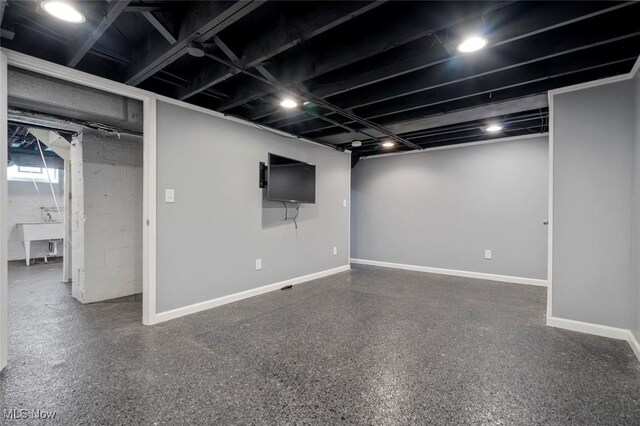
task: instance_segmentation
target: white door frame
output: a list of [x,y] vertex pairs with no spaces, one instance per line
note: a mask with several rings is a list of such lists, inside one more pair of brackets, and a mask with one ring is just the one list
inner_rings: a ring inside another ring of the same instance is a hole
[[0,188],[2,189],[0,199],[0,370],[6,366],[8,340],[7,263],[8,259],[7,250],[7,182],[6,175],[7,153],[7,113],[8,101],[7,78],[7,65],[115,94],[143,101],[143,151],[144,155],[143,166],[143,309],[142,321],[146,326],[156,323],[156,142],[156,103],[158,96],[150,92],[89,74],[3,48],[0,51],[0,147]]
[[6,366],[7,362],[8,320],[8,304],[7,297],[8,293],[7,272],[8,250],[7,207],[7,155],[8,151],[7,112],[8,103],[7,86],[7,59],[4,53],[0,50],[0,371]]

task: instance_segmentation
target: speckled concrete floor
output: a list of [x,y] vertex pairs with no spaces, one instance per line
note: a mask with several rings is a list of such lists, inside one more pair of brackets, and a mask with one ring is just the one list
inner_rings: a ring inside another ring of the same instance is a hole
[[55,410],[57,424],[426,424],[588,425],[640,424],[640,365],[625,342],[544,327],[545,292],[542,288],[360,266],[351,271],[285,290],[281,290],[152,327],[141,326],[141,303],[139,297],[83,306],[71,299],[69,286],[59,282],[61,264],[25,266],[10,264],[10,366],[0,376],[0,408]]

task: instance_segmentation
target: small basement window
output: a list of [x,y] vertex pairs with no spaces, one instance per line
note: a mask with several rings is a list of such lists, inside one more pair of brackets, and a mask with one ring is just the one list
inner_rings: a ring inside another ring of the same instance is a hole
[[38,167],[31,167],[14,165],[7,167],[7,179],[10,181],[33,182],[41,182],[48,183],[50,178],[52,183],[59,183],[59,170],[57,169]]

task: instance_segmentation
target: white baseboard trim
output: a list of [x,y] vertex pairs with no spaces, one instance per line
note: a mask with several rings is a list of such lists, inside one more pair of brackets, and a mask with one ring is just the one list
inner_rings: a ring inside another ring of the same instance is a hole
[[164,312],[158,313],[151,320],[151,324],[156,324],[173,319],[199,312],[223,305],[241,300],[276,290],[288,285],[295,285],[325,277],[331,275],[349,270],[351,268],[350,264],[339,267],[314,273],[267,285],[253,289],[217,298]]
[[630,330],[629,333],[629,345],[638,359],[639,362],[640,360],[640,343],[638,343],[638,339],[636,339],[636,337]]
[[630,331],[626,329],[619,328],[596,324],[567,319],[555,317],[547,317],[546,325],[553,327],[565,329],[578,332],[596,335],[615,339],[628,340]]
[[492,274],[466,271],[446,269],[413,265],[402,264],[378,261],[351,258],[351,263],[391,268],[408,270],[447,275],[503,282],[540,286],[547,287],[548,283],[547,280],[536,279]]
[[547,317],[547,326],[600,336],[627,341],[639,361],[640,361],[640,344],[634,335],[631,330],[584,322],[555,317]]
[[639,361],[640,359],[640,344],[633,333],[630,330],[629,334],[629,338],[628,342]]

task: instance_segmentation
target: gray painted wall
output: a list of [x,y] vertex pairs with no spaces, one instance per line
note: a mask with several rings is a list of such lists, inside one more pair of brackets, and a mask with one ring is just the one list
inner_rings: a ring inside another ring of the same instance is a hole
[[[157,209],[157,311],[162,312],[348,264],[349,209],[343,207],[343,201],[349,197],[350,155],[320,146],[281,136],[227,120],[165,103],[158,102],[157,150],[158,200]],[[269,152],[313,163],[317,168],[317,204],[303,205],[298,216],[298,231],[291,221],[284,222],[285,211],[281,203],[266,201],[258,184],[258,163],[266,160]],[[175,189],[175,204],[163,202],[166,188]],[[255,261],[262,258],[262,271],[255,271]],[[333,246],[338,247],[338,256],[332,256]]]
[[[534,138],[411,154],[361,160],[352,171],[352,258],[539,279],[547,279],[547,229],[542,222],[547,219],[548,191],[548,137]],[[493,260],[484,260],[484,249],[492,249]]]
[[628,81],[556,95],[554,101],[554,158],[554,235],[553,268],[553,316],[563,318],[616,327],[631,329],[632,299],[630,285],[631,215],[632,171],[634,135],[634,99],[632,81]]

